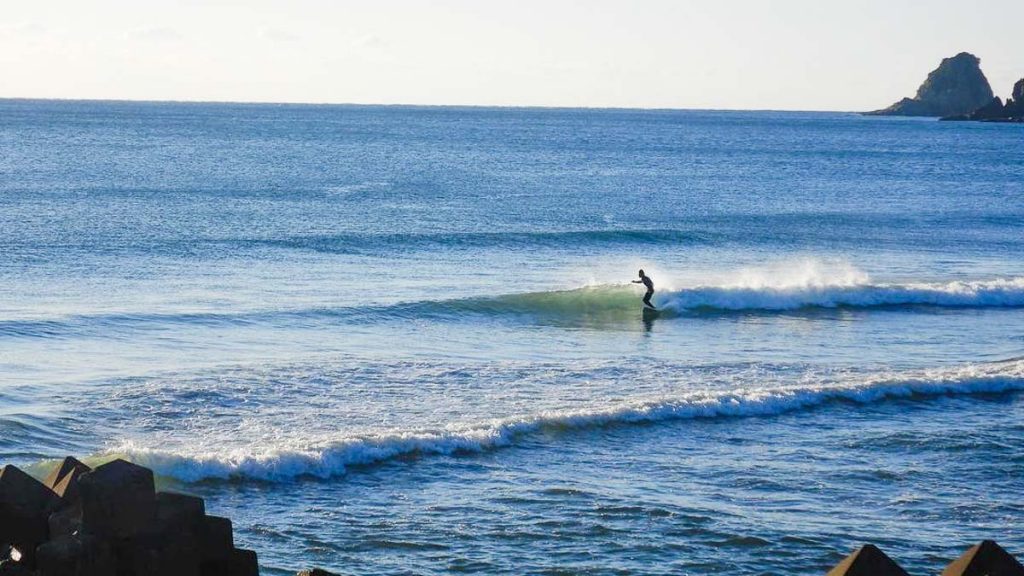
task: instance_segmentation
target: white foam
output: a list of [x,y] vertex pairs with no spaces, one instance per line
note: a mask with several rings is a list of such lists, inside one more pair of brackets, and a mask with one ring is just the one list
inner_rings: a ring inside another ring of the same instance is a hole
[[107,455],[118,455],[154,469],[158,474],[189,482],[211,479],[255,479],[267,481],[286,481],[303,476],[326,478],[345,474],[349,467],[377,463],[400,457],[480,452],[511,445],[521,436],[543,430],[583,429],[608,425],[680,419],[774,415],[803,409],[838,400],[868,403],[886,399],[922,395],[993,393],[1024,389],[1024,358],[998,363],[965,365],[960,367],[916,372],[879,374],[855,380],[765,388],[736,389],[727,393],[706,391],[686,393],[675,397],[622,403],[612,407],[544,412],[520,417],[481,423],[453,424],[439,430],[411,430],[371,436],[349,437],[297,447],[237,449],[223,453],[196,453],[166,450],[129,443],[120,446]]
[[[846,261],[839,259],[803,258],[768,263],[762,266],[730,271],[691,271],[684,280],[650,266],[646,266],[656,284],[655,302],[658,307],[677,312],[702,309],[737,311],[781,311],[805,308],[866,308],[892,306],[976,307],[1024,307],[1024,277],[981,279],[941,282],[918,281],[902,282],[874,282],[867,273]],[[512,301],[518,304],[543,303],[545,310],[551,311],[556,304],[561,312],[570,313],[606,308],[634,312],[642,287],[622,282],[602,283],[607,274],[591,274],[581,288],[560,291],[510,295],[492,300],[500,302]]]
[[811,307],[867,307],[913,305],[927,305],[943,307],[1024,307],[1024,277],[972,281],[891,283],[873,283],[868,274],[845,262],[807,259],[738,272],[716,284],[688,287],[666,293],[658,300],[662,306],[677,310],[708,308],[727,310],[789,310]]

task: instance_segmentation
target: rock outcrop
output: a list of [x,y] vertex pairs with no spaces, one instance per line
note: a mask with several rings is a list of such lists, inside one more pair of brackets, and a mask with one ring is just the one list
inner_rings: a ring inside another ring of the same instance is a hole
[[115,460],[93,469],[70,457],[61,462],[41,483],[10,464],[0,469],[0,552],[7,551],[0,558],[0,574],[19,574],[26,576],[258,576],[256,552],[234,548],[231,520],[207,515],[203,499],[181,494],[156,492],[152,470],[121,460]]
[[[153,471],[123,460],[113,460],[94,469],[68,456],[41,482],[12,465],[0,467],[0,576],[258,576],[257,554],[234,546],[231,520],[207,515],[203,499],[176,493],[154,491]],[[984,539],[946,567],[941,576],[1024,576],[1024,566],[994,541]],[[874,545],[867,544],[849,555],[828,572],[827,576],[908,576],[898,564]],[[338,576],[331,572],[317,568],[299,572],[296,576]],[[1024,80],[1015,87],[1014,102],[1024,102]]]
[[[985,540],[968,550],[944,569],[940,576],[1024,576],[1024,567],[1014,557],[992,540]],[[867,544],[846,557],[828,572],[825,576],[907,576],[907,572],[888,556],[874,545]]]
[[1006,122],[1024,122],[1024,79],[1020,79],[1014,86],[1011,97],[1004,104],[999,97],[995,97],[990,102],[968,114],[943,117],[941,120],[967,121]]
[[907,576],[909,574],[883,552],[874,545],[867,544],[852,553],[826,574],[826,576]]
[[931,72],[918,90],[914,98],[906,98],[885,109],[867,113],[871,115],[912,116],[929,116],[944,117],[968,114],[991,102],[994,96],[990,85],[980,68],[980,59],[969,53],[963,52],[953,57],[944,59],[936,70]]
[[1024,566],[995,542],[991,540],[985,540],[970,548],[960,557],[947,566],[942,573],[942,576],[1024,576]]

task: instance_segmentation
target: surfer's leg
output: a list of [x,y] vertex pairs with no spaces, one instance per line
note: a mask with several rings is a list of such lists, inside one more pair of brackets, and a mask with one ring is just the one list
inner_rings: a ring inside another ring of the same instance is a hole
[[643,299],[644,304],[653,308],[655,308],[654,307],[650,300],[653,294],[653,291],[647,291]]

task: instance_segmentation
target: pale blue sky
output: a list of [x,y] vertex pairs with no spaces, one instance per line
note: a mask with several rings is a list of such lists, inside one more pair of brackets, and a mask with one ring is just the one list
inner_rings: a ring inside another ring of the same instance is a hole
[[1016,79],[1024,77],[1023,2],[1016,0],[951,1],[875,0],[834,2],[803,0],[486,1],[169,0],[3,0],[0,35],[0,97],[30,97],[258,101],[831,110],[877,109],[913,92],[924,77],[943,58],[964,50],[977,54],[997,94],[1005,97]]

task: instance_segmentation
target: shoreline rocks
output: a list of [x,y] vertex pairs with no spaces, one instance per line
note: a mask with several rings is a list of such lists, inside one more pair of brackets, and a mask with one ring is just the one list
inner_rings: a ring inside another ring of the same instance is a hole
[[[226,518],[207,515],[203,499],[173,492],[156,492],[153,471],[120,459],[92,468],[72,457],[65,458],[40,482],[11,464],[0,468],[0,576],[252,576],[260,574],[255,551],[235,548],[232,521]],[[941,576],[1024,576],[1024,566],[993,540],[985,540],[967,550],[944,569]],[[907,576],[907,572],[877,547],[869,543],[844,558],[825,576]],[[339,576],[321,568],[300,571],[296,576]]]
[[115,460],[92,469],[74,458],[68,456],[41,483],[13,465],[0,468],[0,553],[0,575],[47,576],[258,576],[257,554],[253,551],[235,548],[231,520],[206,515],[204,500],[188,495],[156,491],[152,470],[121,460]]
[[909,576],[909,574],[887,555],[874,545],[866,544],[843,559],[838,565],[828,572],[825,576],[858,576],[862,575],[883,576]]
[[924,116],[945,117],[969,114],[991,102],[994,98],[994,94],[988,81],[981,70],[979,58],[967,52],[961,52],[954,57],[943,59],[938,68],[929,73],[913,98],[905,98],[887,108],[865,113],[869,115],[896,116]]
[[[946,566],[940,576],[1024,576],[1024,566],[1005,550],[992,540],[984,540],[978,544],[970,548],[959,557]],[[874,545],[866,544],[846,557],[827,573],[826,576],[909,576],[907,572],[892,559]]]

